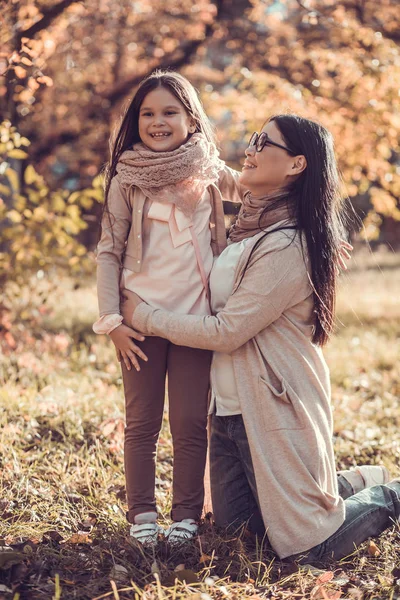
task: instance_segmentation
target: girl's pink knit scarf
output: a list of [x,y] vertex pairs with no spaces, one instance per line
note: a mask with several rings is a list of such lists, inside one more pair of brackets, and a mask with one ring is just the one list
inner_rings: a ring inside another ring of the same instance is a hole
[[219,158],[219,154],[215,145],[207,140],[202,133],[194,133],[188,141],[175,150],[167,152],[154,152],[142,143],[135,144],[132,150],[125,151],[121,156],[117,166],[118,177],[122,185],[128,187],[134,185],[141,189],[149,199],[161,202],[167,202],[175,204],[186,216],[192,216],[207,186],[218,180],[219,173],[224,167],[224,163]]

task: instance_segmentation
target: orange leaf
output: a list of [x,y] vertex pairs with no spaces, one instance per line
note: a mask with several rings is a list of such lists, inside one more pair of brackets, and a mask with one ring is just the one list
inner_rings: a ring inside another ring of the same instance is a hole
[[60,543],[79,544],[92,544],[92,540],[87,532],[79,532],[74,534],[69,538],[66,540],[62,540],[64,541]]
[[27,71],[22,67],[18,66],[15,66],[14,69],[15,73],[17,77],[22,79],[23,78],[27,75]]
[[200,558],[199,561],[200,565],[202,563],[211,562],[212,558],[212,557],[208,555],[203,553]]
[[4,338],[10,348],[15,349],[16,345],[16,342],[12,334],[8,331],[4,334]]
[[316,581],[316,585],[320,585],[326,583],[330,581],[334,578],[334,574],[332,571],[328,571],[319,575]]
[[379,556],[381,553],[380,549],[378,547],[375,543],[374,541],[370,541],[368,547],[368,554],[372,556]]

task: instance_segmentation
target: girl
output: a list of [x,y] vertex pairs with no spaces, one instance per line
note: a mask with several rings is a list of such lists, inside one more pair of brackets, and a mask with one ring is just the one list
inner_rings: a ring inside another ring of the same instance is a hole
[[144,334],[163,336],[175,343],[214,351],[211,373],[213,406],[210,448],[211,489],[215,520],[220,525],[248,523],[254,532],[267,535],[269,542],[280,558],[308,553],[307,561],[332,556],[338,559],[352,552],[355,545],[389,527],[400,514],[400,482],[387,483],[387,472],[379,467],[364,467],[336,476],[332,439],[333,427],[330,400],[329,372],[321,351],[333,329],[336,280],[336,263],[340,249],[341,209],[338,174],[331,135],[322,127],[311,121],[292,115],[279,115],[269,120],[259,136],[256,132],[250,140],[240,180],[248,189],[237,221],[230,232],[230,243],[216,261],[210,277],[212,308],[215,316],[177,315],[149,306],[131,293],[123,308],[124,319]]
[[[172,524],[166,535],[171,543],[195,536],[205,494],[203,481],[207,443],[206,426],[211,352],[204,350],[184,348],[157,337],[147,339],[139,346],[133,341],[145,339],[123,323],[120,311],[120,288],[135,291],[152,306],[180,314],[209,315],[208,278],[214,258],[226,245],[222,199],[241,201],[242,191],[237,181],[239,174],[229,169],[218,157],[211,125],[191,84],[178,73],[157,71],[142,82],[127,110],[115,139],[106,175],[105,198],[101,237],[97,250],[97,271],[100,318],[93,326],[95,333],[107,333],[114,343],[121,360],[126,406],[126,421],[124,453],[130,534],[142,543],[155,543],[159,532],[155,500],[155,459],[157,442],[162,422],[166,378],[168,374],[169,416],[174,449]],[[141,368],[138,364],[135,353],[145,361]]]

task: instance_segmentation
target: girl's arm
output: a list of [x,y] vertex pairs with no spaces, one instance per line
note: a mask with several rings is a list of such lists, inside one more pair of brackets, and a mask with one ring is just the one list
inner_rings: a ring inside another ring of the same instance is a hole
[[[122,305],[122,311],[125,319],[143,333],[163,337],[178,345],[214,350],[230,354],[280,317],[284,311],[307,298],[312,292],[309,282],[307,270],[300,248],[294,242],[288,247],[267,251],[263,243],[255,250],[238,289],[230,297],[224,309],[215,316],[181,315],[153,308],[144,303],[140,303],[138,297],[129,307],[129,302]],[[137,304],[132,317],[132,308]]]
[[247,190],[239,181],[239,179],[241,172],[235,170],[231,168],[226,165],[224,169],[220,173],[218,183],[218,187],[220,190],[224,200],[229,201],[235,203],[242,203],[244,195]]
[[100,318],[93,326],[95,333],[107,333],[111,338],[116,348],[118,361],[123,360],[128,370],[131,370],[131,363],[139,372],[140,368],[136,355],[147,361],[147,358],[133,340],[143,340],[144,338],[130,327],[122,324],[122,317],[120,313],[120,275],[122,267],[122,258],[129,233],[132,219],[132,210],[126,190],[120,186],[115,176],[111,182],[108,198],[108,211],[104,212],[102,220],[102,235],[97,247],[97,287]]
[[122,267],[122,258],[132,219],[132,209],[129,202],[127,191],[121,187],[115,176],[111,182],[108,200],[108,211],[104,211],[102,222],[102,231],[101,238],[98,244],[96,260],[97,264],[97,288],[100,318],[106,315],[120,314],[120,274]]

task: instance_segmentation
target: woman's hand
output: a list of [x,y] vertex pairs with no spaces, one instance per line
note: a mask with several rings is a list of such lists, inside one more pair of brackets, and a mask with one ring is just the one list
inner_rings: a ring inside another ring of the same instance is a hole
[[346,260],[350,260],[351,256],[350,252],[353,250],[353,246],[349,243],[344,240],[341,240],[341,244],[338,257],[338,261],[339,265],[342,270],[347,270],[348,266],[347,268]]
[[144,301],[135,293],[129,290],[125,289],[121,292],[120,303],[120,309],[125,323],[128,327],[132,327],[133,323],[133,317],[136,307]]
[[143,352],[133,341],[133,339],[144,341],[145,337],[130,327],[123,324],[121,324],[110,332],[109,335],[115,345],[117,353],[117,357],[119,361],[123,360],[125,365],[128,370],[131,370],[131,362],[138,372],[140,368],[136,355],[146,361],[148,360],[146,355]]

